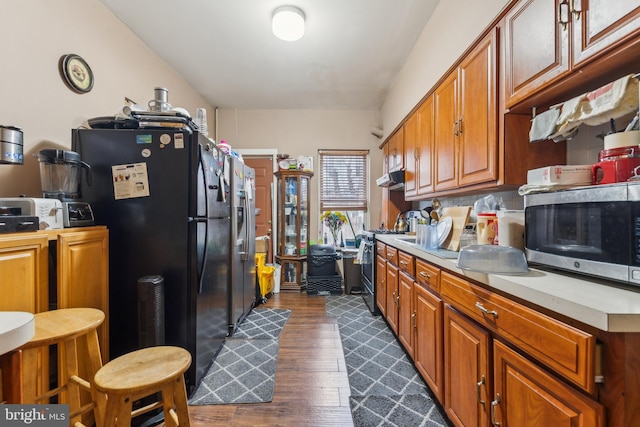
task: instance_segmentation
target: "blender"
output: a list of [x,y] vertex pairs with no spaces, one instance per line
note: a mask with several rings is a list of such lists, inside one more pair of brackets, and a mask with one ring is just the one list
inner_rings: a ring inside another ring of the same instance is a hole
[[71,227],[93,225],[94,221],[93,213],[89,204],[80,199],[79,187],[81,171],[85,170],[87,183],[91,186],[91,167],[86,163],[81,161],[79,154],[73,151],[52,149],[44,149],[34,156],[39,160],[41,185],[44,198],[57,199],[62,202],[63,220],[64,227]]

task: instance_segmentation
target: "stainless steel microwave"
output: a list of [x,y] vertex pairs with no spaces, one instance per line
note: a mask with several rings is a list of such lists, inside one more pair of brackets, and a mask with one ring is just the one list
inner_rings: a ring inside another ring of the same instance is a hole
[[598,185],[548,193],[529,194],[525,196],[525,250],[528,262],[635,285],[640,287],[640,183],[630,182],[605,185]]

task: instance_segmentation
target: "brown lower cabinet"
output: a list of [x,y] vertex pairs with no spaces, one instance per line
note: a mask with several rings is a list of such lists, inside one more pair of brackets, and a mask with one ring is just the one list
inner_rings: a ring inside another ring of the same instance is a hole
[[387,298],[386,275],[386,266],[387,262],[385,257],[378,255],[376,257],[375,291],[376,295],[376,304],[382,316],[386,317]]
[[[378,303],[388,323],[411,358],[425,382],[442,405],[452,425],[471,427],[499,426],[526,427],[553,426],[606,427],[605,417],[616,427],[626,426],[622,420],[632,419],[638,392],[630,392],[626,402],[621,394],[616,402],[615,391],[622,392],[635,384],[633,379],[624,381],[617,373],[627,372],[629,368],[616,368],[617,360],[606,364],[595,354],[601,352],[608,358],[620,352],[629,356],[635,347],[631,341],[624,346],[608,335],[582,329],[542,313],[409,254],[387,245],[377,258],[377,281],[384,284],[385,298],[378,294]],[[596,372],[607,371],[604,387],[597,387]],[[596,336],[607,345],[596,343]],[[611,409],[620,406],[620,412]]]
[[460,314],[447,304],[444,310],[444,359],[445,393],[444,406],[447,415],[455,426],[475,426],[482,427],[490,425],[489,412],[489,405],[492,394],[491,385],[492,379],[490,361],[490,336],[488,332]]
[[398,267],[390,262],[387,262],[386,271],[386,319],[392,331],[397,335],[398,333],[398,318],[399,296],[398,291],[399,271]]
[[493,357],[494,391],[491,403],[490,416],[493,425],[526,427],[543,426],[592,426],[597,427],[605,425],[603,407],[595,401],[565,384],[541,369],[518,353],[498,340],[493,340]]
[[[604,426],[604,409],[591,394],[595,389],[594,360],[595,338],[588,333],[532,310],[506,298],[492,293],[448,272],[441,274],[441,290],[445,305],[444,347],[445,359],[445,411],[455,426],[512,426],[517,427],[556,426]],[[524,357],[525,351],[528,357],[536,357],[537,365]],[[581,390],[569,385],[573,381]],[[548,370],[558,370],[556,375]],[[549,369],[543,369],[538,365],[544,365]],[[521,349],[515,351],[511,346]]]
[[437,295],[427,290],[419,284],[415,282],[414,287],[414,354],[414,365],[438,400],[442,402],[444,397],[443,354],[443,302]]
[[[0,235],[0,278],[0,310],[11,311],[25,311],[36,313],[58,308],[92,307],[102,310],[106,318],[97,330],[103,362],[108,361],[109,349],[109,331],[108,262],[109,234],[105,226],[95,226],[20,233],[9,233]],[[40,353],[40,363],[42,367],[42,376],[36,393],[42,393],[42,385],[47,383],[50,371],[48,354]],[[13,365],[8,369],[13,370],[11,378],[19,378],[20,366]],[[81,360],[89,357],[81,351],[77,357]],[[83,394],[83,403],[90,402],[90,396]],[[85,378],[87,374],[81,370],[80,375]],[[58,371],[64,369],[60,364]],[[83,420],[88,425],[92,423]]]
[[[101,309],[105,314],[105,320],[98,330],[103,361],[106,361],[109,353],[108,268],[108,230],[102,226],[73,228],[22,233],[9,233],[0,236],[0,292],[3,296],[0,300],[0,310],[28,311],[34,313],[56,308],[91,307]],[[51,286],[50,280],[55,281],[55,287]],[[55,258],[55,265],[48,263]]]
[[404,272],[399,273],[398,288],[398,338],[411,358],[415,360],[415,337],[416,315],[414,304],[414,278]]

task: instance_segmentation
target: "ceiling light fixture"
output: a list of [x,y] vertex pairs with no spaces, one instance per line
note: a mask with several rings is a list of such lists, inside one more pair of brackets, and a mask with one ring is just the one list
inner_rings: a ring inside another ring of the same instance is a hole
[[286,41],[295,41],[299,39],[304,35],[305,27],[305,17],[303,12],[299,8],[291,6],[281,6],[274,10],[272,21],[272,30],[275,36]]

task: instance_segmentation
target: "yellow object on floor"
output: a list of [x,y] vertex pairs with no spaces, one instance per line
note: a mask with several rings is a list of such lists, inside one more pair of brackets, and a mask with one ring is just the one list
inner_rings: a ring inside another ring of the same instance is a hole
[[277,268],[273,266],[263,265],[258,268],[258,276],[261,298],[262,296],[262,303],[265,303],[269,295],[273,293],[274,287],[274,273]]

